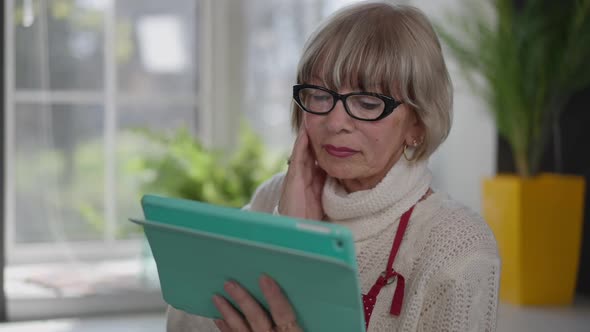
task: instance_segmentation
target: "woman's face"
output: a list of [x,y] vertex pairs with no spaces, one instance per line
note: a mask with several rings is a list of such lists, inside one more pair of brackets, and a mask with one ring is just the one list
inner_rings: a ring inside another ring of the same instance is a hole
[[[423,136],[423,127],[414,112],[405,104],[400,105],[388,116],[378,121],[368,121],[356,120],[347,114],[341,101],[338,101],[334,109],[326,115],[315,115],[303,111],[303,123],[308,133],[313,150],[320,167],[329,175],[339,180],[348,192],[370,189],[376,186],[385,176],[389,170],[402,156],[404,143],[411,145],[415,139],[420,142]],[[343,88],[336,92],[344,94],[354,91],[348,88]]]

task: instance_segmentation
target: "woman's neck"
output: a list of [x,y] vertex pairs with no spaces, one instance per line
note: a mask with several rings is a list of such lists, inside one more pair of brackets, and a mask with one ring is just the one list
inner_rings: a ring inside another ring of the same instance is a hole
[[[382,230],[398,218],[412,206],[422,199],[426,199],[430,193],[429,189],[431,182],[432,176],[427,166],[427,161],[408,162],[402,157],[390,170],[388,174],[371,189],[348,193],[342,184],[334,178],[328,176],[322,196],[322,205],[329,221],[347,225],[353,232],[355,240],[362,240]],[[378,217],[386,212],[387,218]]]
[[368,190],[375,188],[385,177],[393,166],[398,162],[401,157],[401,153],[396,153],[388,160],[387,164],[382,171],[367,177],[350,179],[337,179],[338,183],[344,188],[347,193],[351,193],[359,191]]
[[376,177],[377,176],[368,178],[346,179],[337,179],[338,183],[345,189],[347,193],[351,193],[359,191],[368,190],[375,188],[382,180],[384,176]]

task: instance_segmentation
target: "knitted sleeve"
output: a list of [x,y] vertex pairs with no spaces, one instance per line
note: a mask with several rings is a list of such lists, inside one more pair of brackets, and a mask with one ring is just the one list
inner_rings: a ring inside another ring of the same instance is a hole
[[253,195],[251,201],[247,205],[243,207],[243,210],[248,210],[260,212],[272,213],[277,205],[281,195],[282,191],[282,186],[285,173],[280,173],[275,175],[270,179],[265,182],[257,189]]
[[424,305],[419,320],[418,331],[487,331],[491,332],[496,330],[497,291],[499,284],[499,262],[497,257],[491,256],[473,255],[456,266],[450,266],[437,277],[437,282],[431,284],[426,293]]
[[[218,331],[212,319],[194,315],[176,309],[168,305],[167,316],[167,332],[209,332]],[[277,174],[260,186],[253,195],[251,201],[242,209],[245,210],[272,213],[278,202],[282,189],[282,185],[284,174]]]
[[219,331],[212,319],[200,316],[193,315],[174,308],[168,305],[167,314],[166,332],[217,332]]
[[419,308],[418,331],[487,331],[492,332],[496,330],[496,313],[498,305],[498,292],[500,276],[500,261],[494,236],[484,220],[479,216],[465,209],[452,209],[438,215],[439,223],[433,228],[426,246],[429,258],[428,276],[425,280],[423,301]]

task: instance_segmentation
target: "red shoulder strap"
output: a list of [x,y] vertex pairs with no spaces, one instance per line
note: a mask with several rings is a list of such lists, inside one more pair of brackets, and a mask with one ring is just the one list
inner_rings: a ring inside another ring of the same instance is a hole
[[391,315],[399,316],[401,312],[405,288],[405,277],[393,270],[393,264],[398,251],[400,247],[412,213],[415,206],[413,206],[402,215],[398,229],[396,233],[388,261],[385,279],[385,282],[391,278],[397,277],[398,279],[390,311]]

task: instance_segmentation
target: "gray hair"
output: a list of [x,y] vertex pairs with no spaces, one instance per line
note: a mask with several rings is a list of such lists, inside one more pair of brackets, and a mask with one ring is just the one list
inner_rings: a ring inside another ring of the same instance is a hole
[[[332,15],[318,28],[306,43],[297,70],[297,84],[308,83],[313,79],[319,80],[328,88],[335,90],[343,86],[378,92],[396,97],[412,108],[425,128],[425,136],[423,142],[414,153],[418,160],[428,158],[448,136],[451,127],[453,90],[438,38],[427,17],[419,9],[404,5],[395,5],[379,2],[367,2],[343,8]],[[297,131],[301,125],[302,117],[297,105],[292,103],[292,128]]]

